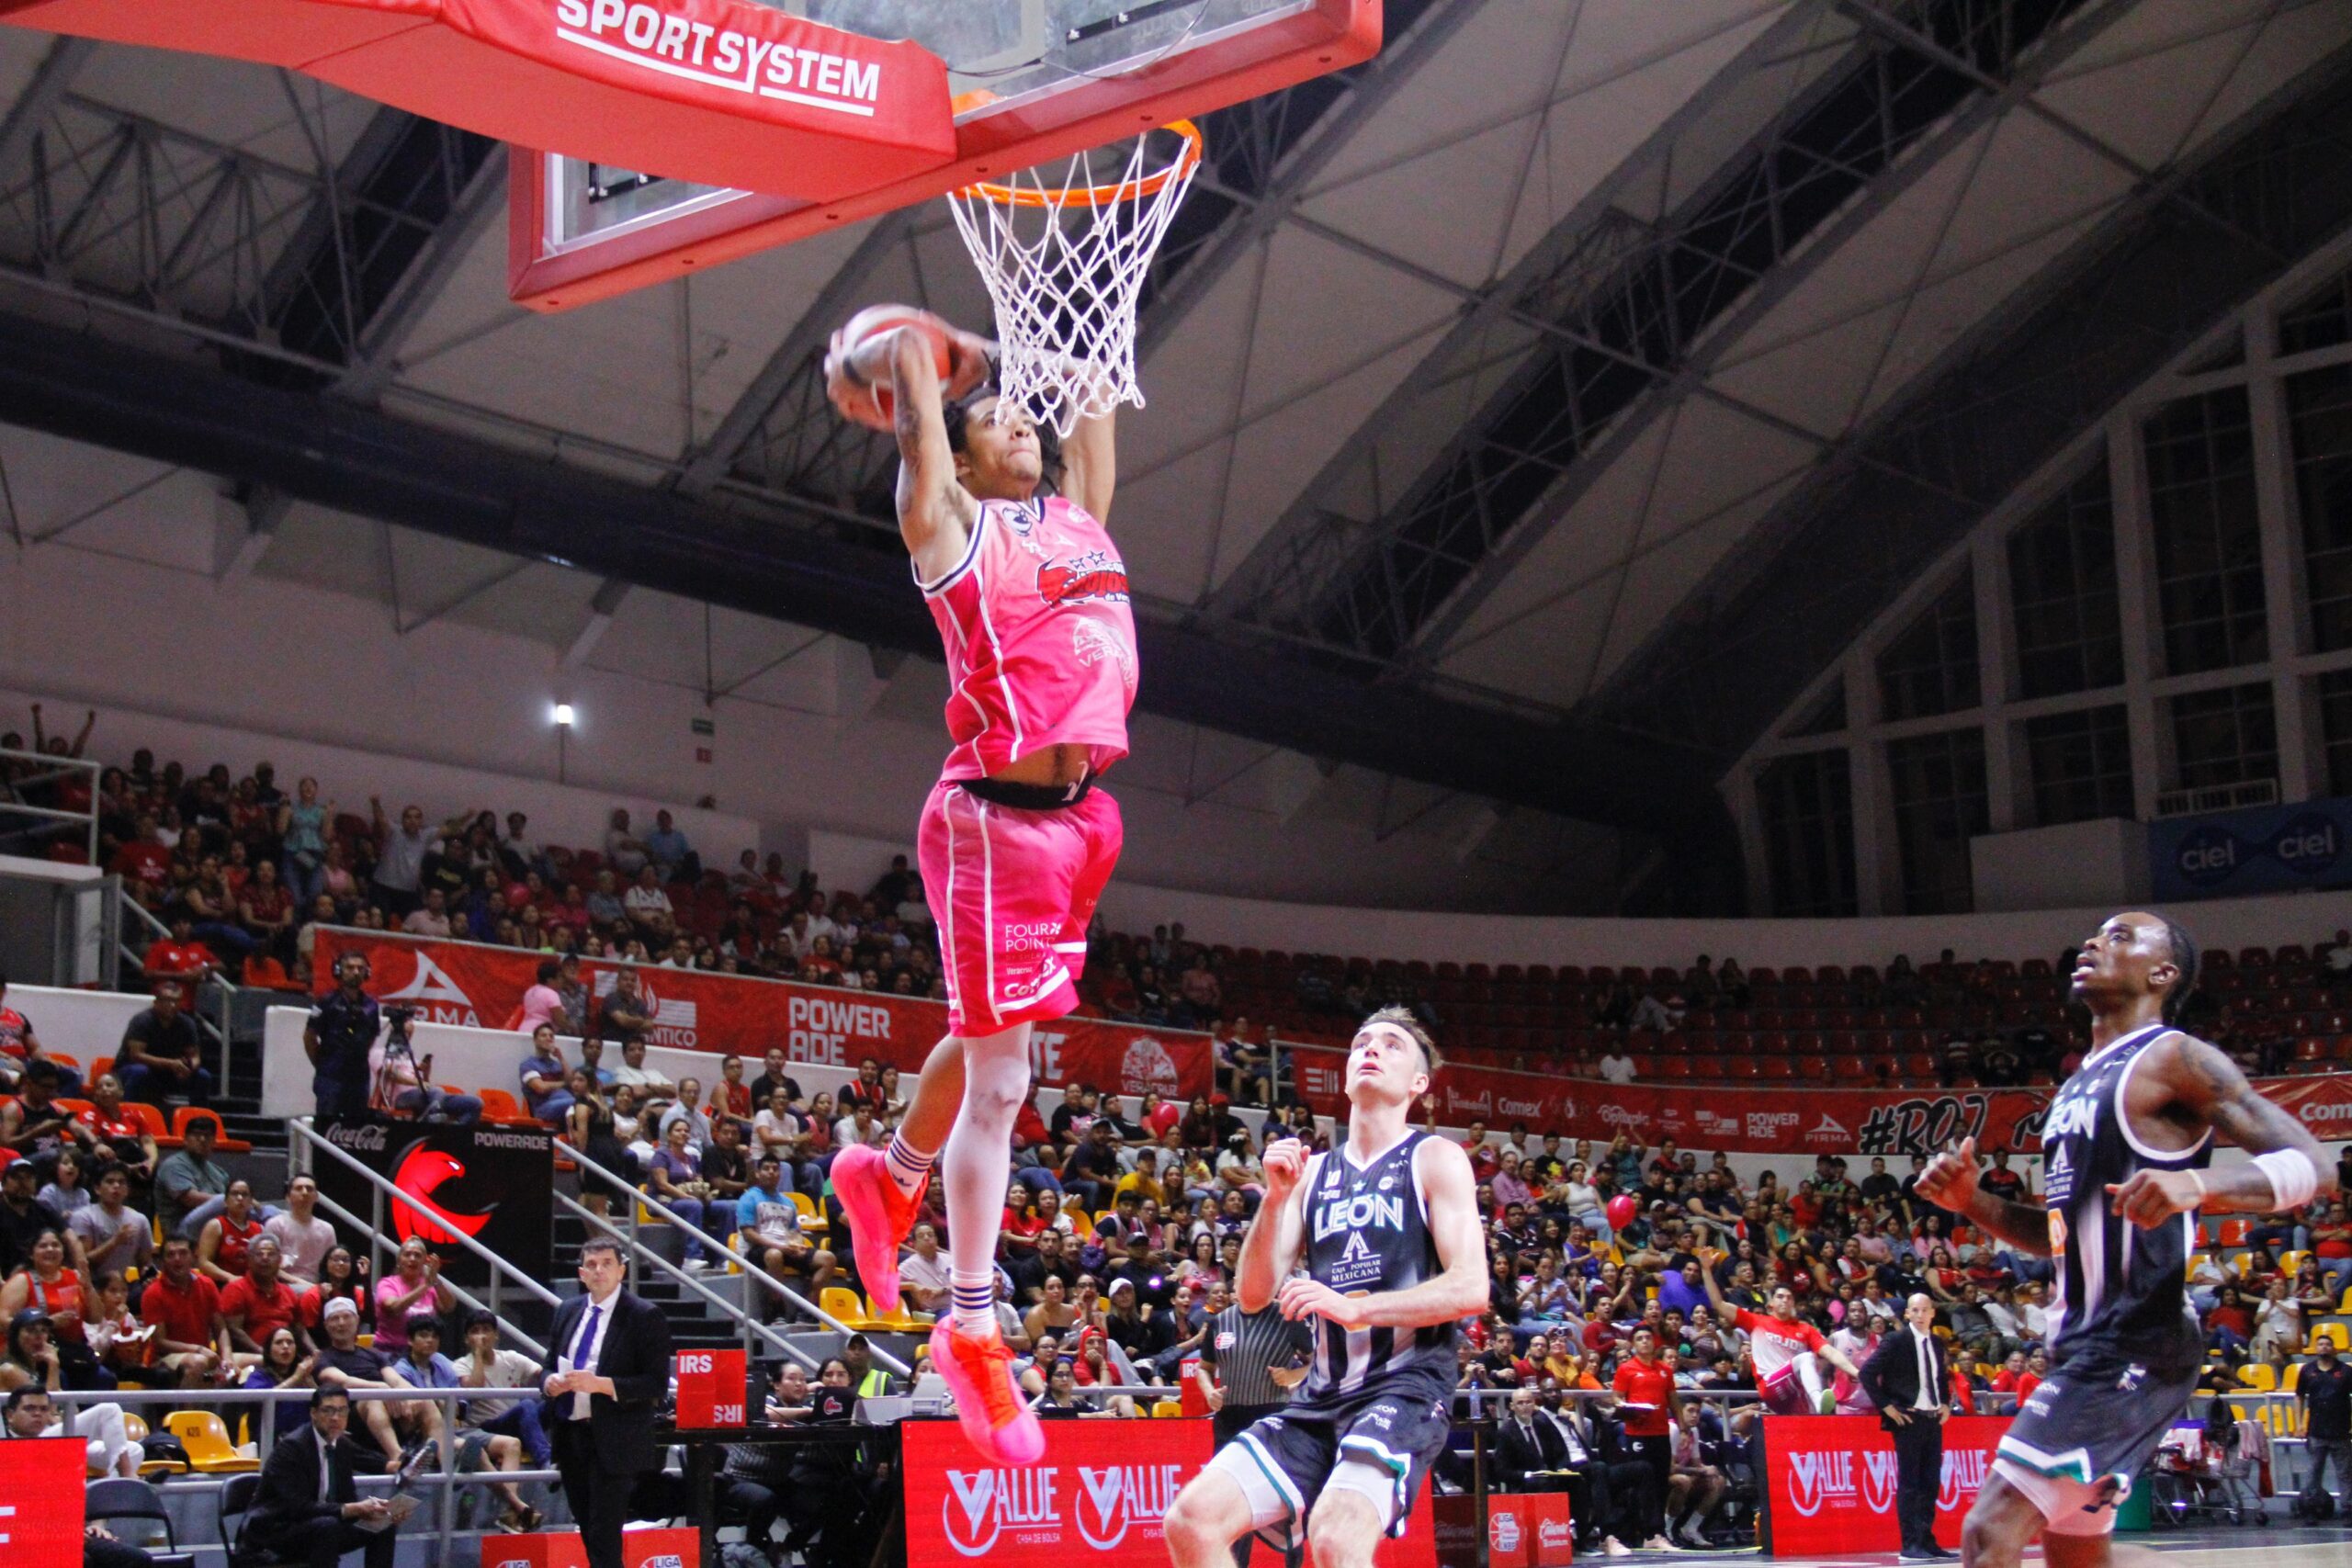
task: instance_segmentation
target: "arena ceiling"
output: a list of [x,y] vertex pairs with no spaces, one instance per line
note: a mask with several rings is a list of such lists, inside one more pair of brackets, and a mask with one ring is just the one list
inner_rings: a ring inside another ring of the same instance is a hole
[[[1238,766],[1283,746],[1460,794],[1725,846],[1713,779],[1901,586],[2104,405],[2352,216],[2340,99],[2352,88],[2352,6],[2310,0],[1389,0],[1388,46],[1363,68],[1213,117],[1210,165],[1156,272],[1141,324],[1148,409],[1123,414],[1117,528],[1159,653],[1146,701],[1167,722],[1217,733]],[[815,367],[827,331],[860,303],[908,298],[977,321],[982,297],[938,203],[573,313],[539,318],[506,301],[503,150],[277,71],[0,29],[0,450],[19,541],[121,555],[215,578],[250,571],[370,596],[410,629],[443,616],[531,637],[581,657],[649,662],[752,696],[809,678],[797,653],[820,636],[920,650],[930,636],[891,556],[887,445],[843,430],[821,404]],[[715,604],[715,645],[681,631]]]

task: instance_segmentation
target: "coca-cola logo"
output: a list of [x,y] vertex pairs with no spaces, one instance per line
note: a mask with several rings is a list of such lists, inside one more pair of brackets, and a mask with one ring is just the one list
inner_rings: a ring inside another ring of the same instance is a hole
[[381,1152],[387,1148],[387,1130],[382,1124],[353,1125],[346,1124],[332,1127],[327,1134],[330,1142],[340,1147],[356,1152]]

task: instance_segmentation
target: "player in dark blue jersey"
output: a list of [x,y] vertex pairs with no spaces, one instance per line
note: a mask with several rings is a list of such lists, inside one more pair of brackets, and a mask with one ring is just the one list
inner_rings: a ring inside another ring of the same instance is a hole
[[1348,1137],[1327,1154],[1310,1156],[1298,1140],[1282,1139],[1264,1151],[1266,1194],[1245,1243],[1238,1278],[1238,1305],[1247,1314],[1275,1301],[1285,1317],[1311,1323],[1314,1359],[1300,1398],[1242,1433],[1181,1492],[1166,1519],[1166,1539],[1177,1568],[1231,1568],[1233,1542],[1254,1531],[1284,1547],[1305,1538],[1321,1568],[1369,1568],[1381,1536],[1402,1534],[1415,1496],[1449,1433],[1456,1322],[1485,1308],[1487,1256],[1469,1158],[1456,1144],[1413,1130],[1408,1116],[1440,1065],[1431,1040],[1408,1011],[1387,1008],[1369,1017],[1353,1040],[1347,1066]]
[[[1963,1530],[1963,1568],[2011,1568],[2038,1534],[2050,1568],[2104,1568],[2110,1562],[2158,1563],[2155,1552],[2111,1546],[2116,1508],[2167,1429],[2184,1415],[2200,1371],[2203,1340],[2185,1283],[2199,1212],[2296,1210],[2337,1183],[2312,1135],[2293,1118],[2260,1096],[2222,1052],[2173,1026],[2197,978],[2197,947],[2183,930],[2159,914],[2115,915],[2082,947],[2072,992],[2092,1013],[2092,1050],[2052,1100],[2042,1132],[2046,1192],[2039,1208],[2007,1201],[1979,1187],[1973,1138],[1936,1157],[1917,1185],[1925,1200],[1966,1217],[2016,1248],[2052,1258],[2057,1268],[2049,1333],[2051,1371],[2013,1421]],[[2255,1156],[2245,1163],[2208,1169],[2211,1144],[2217,1132]]]

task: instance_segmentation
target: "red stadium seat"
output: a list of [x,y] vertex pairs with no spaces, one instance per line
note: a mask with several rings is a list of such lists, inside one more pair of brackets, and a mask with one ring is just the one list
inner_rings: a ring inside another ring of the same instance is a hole
[[1659,1077],[1668,1081],[1687,1082],[1693,1078],[1692,1063],[1687,1055],[1670,1055],[1662,1058]]
[[1795,1058],[1794,1063],[1796,1076],[1803,1080],[1818,1082],[1826,1080],[1830,1075],[1830,1065],[1827,1058],[1819,1056]]

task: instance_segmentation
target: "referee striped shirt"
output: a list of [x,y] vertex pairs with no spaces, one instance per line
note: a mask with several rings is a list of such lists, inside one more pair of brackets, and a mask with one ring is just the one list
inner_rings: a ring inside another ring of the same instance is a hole
[[1216,1367],[1227,1405],[1262,1406],[1287,1404],[1291,1393],[1273,1381],[1270,1370],[1297,1367],[1313,1349],[1307,1325],[1284,1319],[1272,1302],[1256,1314],[1244,1314],[1237,1303],[1211,1315],[1202,1350],[1204,1360]]

